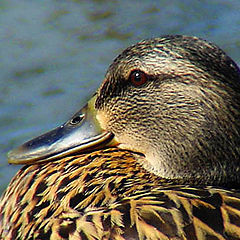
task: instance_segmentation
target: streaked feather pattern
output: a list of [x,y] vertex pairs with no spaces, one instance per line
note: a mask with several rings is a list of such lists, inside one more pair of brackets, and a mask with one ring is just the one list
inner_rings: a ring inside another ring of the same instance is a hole
[[146,171],[135,159],[143,156],[114,148],[110,148],[86,154],[68,157],[52,162],[26,166],[21,169],[13,179],[0,201],[0,235],[3,240],[14,239],[36,239],[40,240],[67,239],[71,240],[88,239],[115,239],[119,240],[128,239],[146,239],[150,240],[159,239],[194,239],[235,240],[240,239],[240,191],[228,190],[212,187],[197,187],[180,185],[156,176]]

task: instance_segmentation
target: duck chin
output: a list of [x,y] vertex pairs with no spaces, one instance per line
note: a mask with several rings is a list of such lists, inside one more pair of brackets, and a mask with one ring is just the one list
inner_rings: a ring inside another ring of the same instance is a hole
[[[126,141],[128,138],[125,136],[123,139],[125,140],[125,143],[119,143],[118,148],[131,151],[135,153],[139,153],[145,157],[139,158],[138,156],[137,160],[146,170],[160,177],[168,179],[174,179],[179,178],[179,173],[171,165],[167,159],[167,158],[166,154],[160,152],[148,145],[143,144],[141,141],[137,144],[133,142],[129,139],[131,141]],[[115,137],[118,142],[122,142],[121,141],[122,138],[118,139],[119,138]]]
[[160,177],[168,179],[176,179],[180,177],[178,171],[172,165],[168,160],[166,154],[162,153],[163,152],[158,152],[155,150],[151,151],[150,151],[145,154],[145,160],[143,161],[141,161],[141,163],[146,170]]

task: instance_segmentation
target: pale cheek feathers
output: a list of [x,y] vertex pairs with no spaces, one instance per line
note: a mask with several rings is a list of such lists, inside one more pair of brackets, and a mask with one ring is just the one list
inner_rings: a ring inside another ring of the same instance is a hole
[[[119,148],[135,151],[145,154],[147,149],[145,149],[147,145],[146,143],[144,144],[143,145],[143,141],[138,141],[136,140],[137,136],[133,137],[133,135],[130,135],[123,130],[117,134],[115,134],[115,140],[120,143]],[[111,118],[107,115],[106,111],[103,111],[99,110],[96,117],[99,122],[101,127],[105,130],[111,131],[112,130],[110,125],[109,124],[109,118]]]
[[102,129],[106,130],[110,129],[108,127],[109,124],[108,123],[109,119],[105,111],[101,110],[100,109],[97,113],[96,117],[99,122],[100,125]]

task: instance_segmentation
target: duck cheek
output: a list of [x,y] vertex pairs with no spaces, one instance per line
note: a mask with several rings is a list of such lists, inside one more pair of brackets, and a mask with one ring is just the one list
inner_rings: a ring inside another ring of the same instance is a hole
[[109,130],[109,118],[107,113],[105,113],[107,112],[103,110],[99,110],[96,115],[96,119],[98,120],[100,125],[102,129],[107,130]]
[[121,134],[115,135],[115,138],[118,143],[119,143],[118,147],[122,149],[128,150],[136,152],[138,152],[145,155],[148,147],[147,147],[148,145],[143,143],[143,141],[139,140],[133,135],[122,133],[124,134]]

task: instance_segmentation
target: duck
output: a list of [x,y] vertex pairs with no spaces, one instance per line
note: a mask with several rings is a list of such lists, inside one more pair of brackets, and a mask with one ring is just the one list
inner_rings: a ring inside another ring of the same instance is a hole
[[111,64],[100,87],[84,107],[61,126],[29,141],[8,153],[9,164],[24,164],[13,178],[0,199],[0,238],[7,240],[33,239],[40,240],[78,240],[82,239],[145,240],[202,240],[206,239],[233,240],[240,239],[240,77],[240,70],[236,63],[222,50],[214,44],[197,37],[178,35],[168,35],[141,41],[125,49]]

